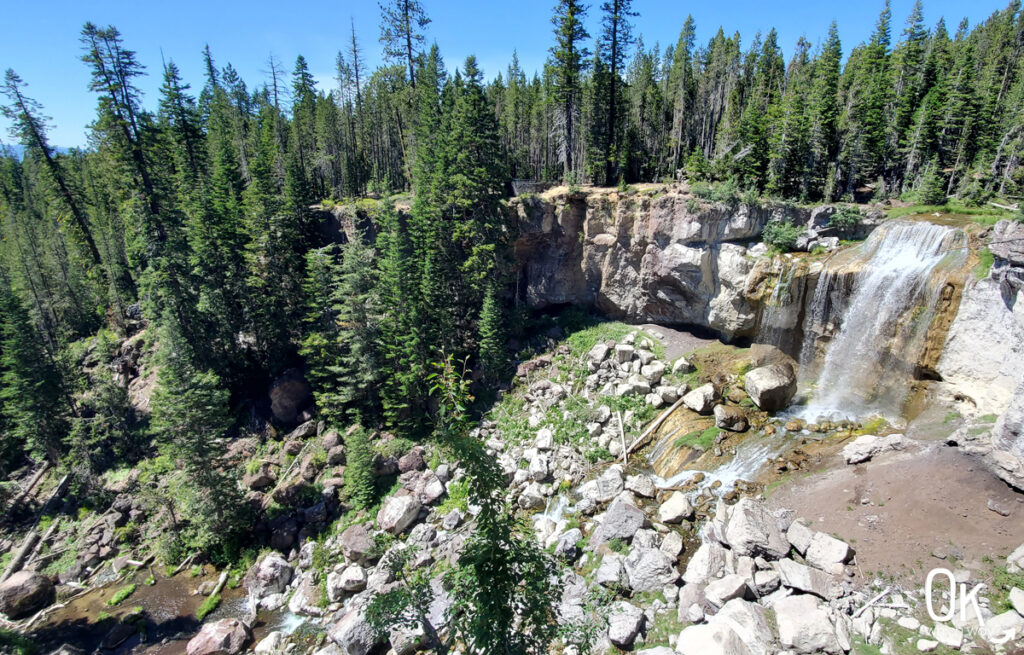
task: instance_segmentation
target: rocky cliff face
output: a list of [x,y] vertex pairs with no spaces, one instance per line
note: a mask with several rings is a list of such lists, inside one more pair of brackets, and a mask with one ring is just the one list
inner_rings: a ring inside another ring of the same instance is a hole
[[539,308],[568,303],[592,307],[610,316],[630,321],[710,327],[725,338],[753,337],[757,326],[757,306],[747,295],[748,279],[755,265],[747,250],[758,243],[763,226],[773,218],[804,224],[811,220],[812,211],[784,206],[708,205],[689,195],[673,192],[656,194],[602,192],[587,194],[560,193],[514,199],[509,205],[520,230],[514,249],[520,264],[520,287],[531,307]]
[[974,282],[967,287],[938,365],[938,371],[948,385],[967,402],[974,405],[980,414],[1000,416],[991,432],[963,429],[958,436],[967,451],[983,456],[997,474],[1015,487],[1024,489],[1024,224],[1001,220],[993,229],[988,245],[996,260],[986,278]]

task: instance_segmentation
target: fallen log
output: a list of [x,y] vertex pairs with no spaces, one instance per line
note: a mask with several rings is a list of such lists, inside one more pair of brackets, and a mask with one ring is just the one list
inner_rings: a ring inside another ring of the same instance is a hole
[[682,398],[680,398],[657,418],[629,447],[626,452],[631,453],[646,444],[646,441],[679,406],[682,405]]

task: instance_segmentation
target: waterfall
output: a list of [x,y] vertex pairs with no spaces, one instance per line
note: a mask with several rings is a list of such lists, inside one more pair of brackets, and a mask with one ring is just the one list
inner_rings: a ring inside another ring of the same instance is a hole
[[857,417],[880,415],[890,419],[898,418],[907,394],[910,377],[921,354],[939,295],[950,274],[962,266],[967,258],[966,237],[962,231],[924,222],[889,222],[880,227],[862,244],[827,261],[805,315],[804,342],[801,353],[801,379],[814,378],[818,352],[824,346],[824,356],[812,401],[803,413],[810,421],[823,417]]

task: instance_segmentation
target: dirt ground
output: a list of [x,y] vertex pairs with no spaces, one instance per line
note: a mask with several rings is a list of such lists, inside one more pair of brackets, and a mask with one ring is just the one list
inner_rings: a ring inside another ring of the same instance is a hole
[[936,442],[918,443],[904,451],[884,454],[866,463],[854,466],[844,465],[838,455],[826,471],[795,478],[776,489],[767,500],[773,508],[789,508],[812,523],[814,528],[847,540],[855,548],[860,577],[869,580],[881,572],[920,586],[929,570],[938,567],[967,569],[980,574],[998,565],[1009,552],[1024,542],[1024,494],[1016,493],[969,456]]
[[653,324],[642,324],[637,327],[658,338],[665,348],[667,362],[673,362],[678,358],[690,352],[714,343],[718,343],[718,339],[699,337],[689,332],[677,330],[671,328]]

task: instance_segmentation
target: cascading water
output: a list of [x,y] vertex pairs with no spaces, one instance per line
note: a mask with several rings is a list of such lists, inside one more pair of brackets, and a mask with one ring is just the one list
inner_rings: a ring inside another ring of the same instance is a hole
[[951,273],[961,267],[967,259],[966,236],[962,231],[924,222],[891,222],[879,227],[862,245],[839,254],[826,264],[806,313],[804,327],[805,340],[801,354],[801,379],[813,378],[821,340],[826,342],[813,400],[802,414],[809,419],[881,415],[892,420],[899,417],[908,390],[910,377],[922,351],[939,296]]
[[764,304],[764,309],[760,316],[756,343],[769,344],[777,347],[784,352],[792,352],[799,344],[800,337],[799,322],[805,289],[805,285],[796,283],[795,276],[800,267],[799,261],[786,256],[776,259],[773,263],[773,280],[770,294]]

